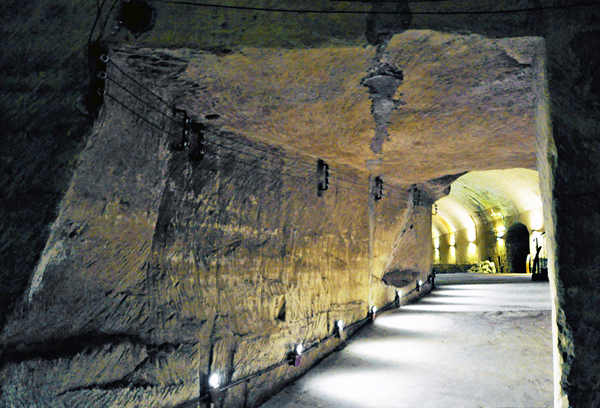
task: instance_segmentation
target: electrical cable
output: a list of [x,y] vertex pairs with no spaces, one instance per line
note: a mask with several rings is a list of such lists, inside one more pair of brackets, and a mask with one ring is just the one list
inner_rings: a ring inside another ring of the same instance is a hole
[[100,5],[97,1],[97,14],[89,34],[88,39],[88,49],[91,42],[91,40],[97,24],[101,16],[102,10],[106,1],[107,0],[103,0],[101,4]]
[[[108,76],[105,78],[109,79],[136,99],[152,109],[176,123],[180,124],[179,122],[159,109],[151,105],[140,98],[130,91],[124,86],[112,78]],[[291,166],[288,165],[289,168],[295,168],[300,171],[312,171],[314,167],[315,163],[304,159],[288,159],[291,163],[299,165],[301,167]],[[113,61],[109,60],[119,71],[139,86],[153,95],[166,105],[170,107],[165,100],[160,97],[126,73]],[[224,138],[234,143],[240,144],[256,150],[271,154],[273,152],[263,148],[231,138],[221,134],[220,137]],[[354,182],[357,176],[338,169],[333,168],[329,170],[346,176],[352,180],[347,179],[348,183],[357,185],[363,188],[364,184]],[[249,153],[238,151],[238,152],[250,155]],[[337,177],[340,179],[346,181],[343,177]]]
[[[254,158],[258,160],[270,160],[267,158],[253,155],[247,152],[235,149],[230,146],[228,146],[224,144],[219,144],[212,142],[207,142],[210,143],[216,146],[236,152],[242,154],[247,155]],[[302,168],[298,168],[284,164],[285,168],[289,170],[291,169],[305,172],[310,173],[312,172],[312,169]],[[285,164],[285,158],[281,157],[276,157],[277,159],[282,160],[283,160]]]
[[[289,363],[287,357],[286,359],[271,365],[246,376],[219,387],[219,391],[225,391],[238,385],[260,376]],[[317,348],[328,340],[337,336],[336,333],[330,333],[325,337],[314,342],[309,346],[304,349],[303,354],[306,354],[312,350]],[[198,402],[208,398],[208,394],[185,402],[177,406],[177,408],[190,407]],[[344,330],[348,330],[353,327],[373,320],[371,315],[347,325]],[[378,312],[381,313],[390,309],[399,307],[395,299],[382,307]],[[416,287],[399,297],[400,300],[416,291]],[[431,282],[429,277],[427,283]]]
[[330,0],[328,1],[339,3],[345,2],[352,3],[364,3],[368,4],[373,3],[431,3],[450,2],[454,2],[458,0]]
[[[255,166],[242,160],[225,156],[217,153],[216,152],[212,152],[213,155],[221,158],[235,161],[237,163],[245,165],[248,167],[253,168],[266,175],[272,175],[273,173],[267,169],[263,167],[259,166]],[[292,174],[278,173],[283,177],[287,177],[299,180],[306,182],[312,183],[312,180],[298,176],[290,175]]]
[[[357,193],[363,193],[370,188],[367,183],[357,183],[338,176],[334,176],[335,183],[331,183],[332,186],[352,192]],[[120,105],[148,124],[160,131],[174,137],[179,137],[175,133],[170,132],[156,124],[134,110],[112,95],[107,92],[104,95],[108,96]],[[137,100],[154,110],[181,127],[181,123],[177,121],[143,100],[134,94],[116,81],[107,76],[105,77],[110,80]],[[257,160],[264,161],[268,160],[267,158],[254,155],[221,143],[216,143],[212,141],[205,141],[209,144],[241,154],[247,155]],[[284,164],[285,170],[295,170],[312,173],[315,164],[306,162],[311,168],[300,168]],[[241,160],[232,159],[235,161],[255,169],[261,171],[265,174],[270,174],[270,170],[263,168],[265,167],[255,166]],[[259,149],[258,147],[235,141],[230,138],[224,137],[229,140],[264,152],[268,154],[273,154],[265,149]],[[311,181],[308,177],[295,176],[288,174],[281,175],[303,181]],[[359,189],[348,186],[343,186],[344,182],[361,188]],[[401,197],[388,194],[384,195],[400,199]],[[214,153],[221,158],[231,159],[228,157],[224,156]],[[300,163],[300,162],[287,159],[293,163]],[[285,158],[278,157],[278,159],[286,161]],[[342,173],[333,169],[333,173],[337,172]]]
[[[222,144],[214,143],[216,142],[207,141],[210,145],[221,147],[241,154],[245,154],[250,156],[258,160],[268,160],[265,158],[251,155],[247,153],[230,147]],[[364,190],[361,190],[347,186],[340,185],[334,182],[330,182],[331,186],[353,192],[358,193],[364,193]],[[266,174],[270,174],[271,170],[266,169],[263,167],[258,166],[254,166],[241,160],[233,159],[235,161],[244,164],[248,166],[262,171]],[[282,174],[282,176],[295,178],[300,180],[312,182],[313,181],[308,178],[298,176],[294,176],[287,174]],[[284,164],[285,170],[298,170],[297,168]],[[227,158],[227,157],[214,153],[218,156],[223,158]],[[312,169],[302,169],[312,173]],[[368,188],[368,185],[359,185],[359,186]],[[337,180],[343,182],[342,178]],[[307,177],[313,177],[308,175]],[[284,160],[286,159],[280,158]],[[336,180],[336,178],[332,179]]]
[[389,15],[482,15],[507,14],[529,12],[535,12],[545,10],[565,9],[582,7],[599,6],[600,2],[588,2],[565,5],[560,5],[532,7],[516,9],[498,10],[476,11],[418,11],[414,12],[408,11],[382,11],[340,10],[288,9],[281,9],[265,7],[233,6],[210,3],[200,3],[188,1],[176,0],[155,0],[164,3],[201,7],[217,8],[238,10],[287,13],[310,14],[331,14],[370,15],[374,14]]
[[109,93],[105,91],[104,96],[108,96],[120,105],[132,113],[136,116],[144,121],[150,125],[154,127],[160,131],[172,136],[176,136],[175,134],[170,132],[163,128],[162,128],[144,117],[136,112],[131,108],[127,106],[122,102]]
[[108,62],[112,64],[115,68],[129,79],[161,101],[163,104],[169,108],[172,108],[172,106],[159,96],[128,74],[123,70],[111,59],[110,58]]
[[111,14],[119,0],[114,0],[114,1],[111,7],[108,12],[103,24],[102,24],[100,33],[98,39],[95,41],[99,41],[102,37],[104,34],[105,29],[108,22],[108,20]]
[[[110,80],[132,96],[137,100],[143,103],[150,108],[154,110],[175,123],[181,125],[178,121],[146,102],[137,96],[113,79],[107,76],[106,78]],[[314,169],[314,163],[302,162],[301,161],[288,159],[293,163],[305,164],[310,167],[300,167],[300,168],[286,164],[284,165],[288,170],[290,169],[307,172],[311,173]],[[269,160],[266,158],[254,155],[248,152],[245,152],[226,145],[222,143],[218,144],[213,142],[209,142],[216,146],[236,152],[240,154],[244,154],[259,160]],[[351,184],[363,188],[368,188],[368,183],[357,183],[338,176],[334,178],[343,183]],[[238,143],[262,151],[269,154],[273,153],[266,150],[260,149],[253,146],[242,143]],[[359,192],[359,190],[348,187],[340,186],[336,186],[351,191]],[[334,173],[346,174],[338,170],[330,169]],[[285,161],[285,158],[279,158],[281,159]],[[120,101],[119,103],[124,106]],[[230,140],[232,139],[226,138]]]
[[[109,97],[126,109],[145,122],[162,132],[174,137],[177,137],[177,135],[162,128],[139,114],[109,93],[104,94]],[[238,163],[259,171],[263,174],[268,175],[272,175],[272,170],[267,169],[264,167],[259,165],[257,166],[237,158],[228,157],[212,151],[212,154],[223,159],[232,160]],[[310,176],[304,177],[284,173],[280,173],[281,176],[311,183]],[[338,188],[357,193],[361,193],[365,192],[350,187],[346,187],[338,184],[331,183],[332,187]],[[241,154],[245,154],[247,153],[210,141],[206,141],[206,143],[233,151]],[[268,159],[252,156],[259,160],[266,160]],[[288,166],[284,165],[287,171],[291,168]]]
[[[338,173],[339,175],[334,177],[341,182],[354,185],[363,188],[368,188],[368,182],[356,182],[357,176],[335,168],[329,168],[330,172],[333,174]],[[309,161],[305,159],[287,159],[292,165],[286,164],[287,169],[295,169],[299,171],[310,172],[314,171],[315,162]],[[124,86],[113,79],[107,76],[107,78],[116,84],[136,99],[157,112],[179,125],[182,125],[180,123],[157,108],[151,105],[140,98],[124,87]],[[226,139],[233,143],[239,144],[255,150],[269,154],[273,154],[273,152],[255,145],[230,138],[220,133],[219,137]],[[254,158],[264,160],[262,157],[254,155],[250,153],[235,149],[229,146],[222,144],[222,148],[228,148],[241,154],[245,154]],[[294,165],[299,165],[299,167]]]
[[[218,146],[238,152],[238,153],[247,155],[260,160],[268,160],[265,158],[260,156],[256,156],[247,152],[235,149],[233,147],[223,144],[218,144]],[[310,167],[301,167],[299,168],[294,166],[286,165],[287,168],[305,172],[312,172],[315,164],[310,163]],[[268,154],[272,154],[272,152],[265,151],[261,149],[256,149],[262,151]],[[281,160],[286,161],[285,157],[277,157]],[[289,162],[295,163],[292,159],[287,159]],[[246,145],[242,143],[238,143],[252,148],[253,146]],[[224,137],[221,134],[220,137]],[[230,140],[232,139],[227,139]]]
[[[171,136],[176,136],[176,135],[162,128],[144,117],[126,105],[118,99],[109,93],[107,92],[103,94],[109,97],[126,109],[145,122],[152,126],[158,130]],[[221,155],[215,152],[213,152],[214,155],[222,158],[236,161],[238,163],[242,164],[260,171],[266,174],[271,174],[268,170],[263,167],[255,166],[251,164],[241,160]],[[293,178],[304,181],[311,181],[304,178],[287,174],[281,174],[284,176]]]
[[[271,175],[273,170],[265,169],[264,167],[258,166],[253,165],[242,160],[221,155],[217,153],[213,152],[213,154],[219,157],[232,160],[250,167],[260,171],[264,174]],[[341,185],[334,183],[330,183],[332,187],[338,188],[357,193],[363,193],[365,192],[354,188]],[[306,177],[296,176],[288,174],[282,173],[280,174],[285,177],[289,177],[303,181],[314,182],[310,179],[313,177],[309,175]],[[242,154],[248,154],[225,145],[216,143],[211,141],[207,141],[207,143],[212,145],[217,146]],[[284,164],[285,170],[296,169]],[[255,156],[251,156],[259,160],[267,160],[267,159]]]
[[[247,376],[231,382],[219,388],[220,391],[224,391],[228,389],[250,380],[266,373],[282,366],[289,364],[287,358],[286,360],[281,361],[249,375]],[[314,342],[309,346],[305,348],[302,354],[306,354],[312,350],[315,349],[328,340],[333,337],[337,337],[335,333],[329,333],[325,338],[318,340]],[[347,326],[345,329],[346,330],[357,325],[359,325],[371,319],[368,315],[367,317],[357,321]],[[391,305],[396,304],[394,300],[387,305],[383,307],[381,311],[387,310]]]
[[288,364],[287,359],[282,361],[274,364],[256,372],[245,377],[232,382],[220,388],[221,391],[223,391],[250,380],[275,369],[284,365]]
[[337,179],[343,182],[361,187],[367,187],[369,186],[368,179],[363,182],[357,182],[358,177],[353,177],[353,179],[351,180],[347,178],[343,177],[338,176],[340,175],[335,175],[336,173],[344,175],[343,174],[345,173],[339,173],[341,172],[334,170],[336,169],[330,169],[331,174],[332,172],[332,177]]
[[[268,149],[258,147],[258,146],[245,143],[241,141],[230,138],[225,135],[221,135],[221,137],[231,141],[254,149],[257,150],[270,154],[272,154],[272,151],[266,150]],[[288,159],[292,162],[298,164],[304,164],[309,168],[313,168],[315,164],[315,162],[306,160],[304,159],[298,159],[294,160],[292,159]]]
[[[143,116],[114,96],[106,91],[103,96],[108,96],[121,106],[126,109],[139,118],[158,130],[171,136],[176,137],[177,135],[162,128]],[[226,159],[231,159],[239,163],[263,172],[263,174],[272,174],[269,170],[260,166],[256,166],[239,159],[233,159],[229,157],[221,155],[215,152],[212,153],[217,156]],[[246,154],[246,153],[227,146],[209,141],[206,142],[241,154]],[[281,173],[282,176],[288,177],[307,182],[311,182],[311,180],[307,178],[289,174]],[[259,160],[264,160],[266,159],[255,156],[251,156]],[[290,167],[283,165],[286,167]]]
[[[299,171],[308,172],[314,172],[316,162],[303,159],[288,159],[286,160],[293,164],[293,165],[287,165],[287,167],[291,169],[295,169]],[[224,138],[234,143],[240,144],[256,150],[264,152],[268,154],[272,154],[270,150],[263,149],[257,146],[248,144],[241,141],[232,139],[224,135],[220,135],[220,137]],[[294,166],[297,165],[300,167]]]
[[91,48],[92,38],[94,32],[97,24],[101,16],[102,10],[106,1],[107,0],[103,0],[101,4],[97,1],[96,3],[97,7],[97,14],[89,34],[87,44],[87,51],[86,49],[88,60],[88,67],[90,83],[94,81],[93,74],[93,58],[90,52]]
[[337,182],[342,183],[342,185],[337,186],[343,188],[347,189],[351,189],[357,192],[362,190],[359,189],[355,187],[362,187],[365,189],[361,191],[368,191],[368,185],[363,185],[351,183],[354,187],[346,185],[343,185],[343,183],[348,183],[347,181],[334,177],[329,177],[333,180]]
[[[313,171],[316,162],[303,159],[288,159],[291,163],[307,167],[298,167],[297,170],[309,171]],[[238,140],[233,139],[224,135],[219,136],[223,138],[235,143],[243,145],[253,149],[267,153],[272,155],[272,152],[266,149]],[[336,172],[348,176],[348,177],[356,180],[357,176],[335,168],[330,168],[330,172]]]
[[153,106],[136,95],[121,84],[109,76],[107,74],[105,78],[114,83],[137,100],[153,110],[179,125],[181,125],[181,123],[172,117],[157,108]]

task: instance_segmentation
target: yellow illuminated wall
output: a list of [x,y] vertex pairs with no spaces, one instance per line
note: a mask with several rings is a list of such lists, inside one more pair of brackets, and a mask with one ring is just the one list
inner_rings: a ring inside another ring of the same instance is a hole
[[[535,238],[538,238],[538,245],[543,245],[543,221],[541,207],[515,216],[508,216],[493,221],[478,224],[473,227],[437,236],[433,240],[434,249],[433,254],[433,264],[473,264],[479,261],[490,260],[494,262],[498,271],[507,272],[507,263],[505,237],[508,230],[512,225],[520,222],[527,226],[530,233],[530,241],[532,258],[535,254]],[[541,256],[545,256],[542,251]]]

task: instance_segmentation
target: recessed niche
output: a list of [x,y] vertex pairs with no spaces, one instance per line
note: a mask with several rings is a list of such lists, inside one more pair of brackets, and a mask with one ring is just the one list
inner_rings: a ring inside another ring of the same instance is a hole
[[285,295],[280,295],[275,299],[274,304],[274,316],[275,320],[285,321],[286,317],[286,302]]

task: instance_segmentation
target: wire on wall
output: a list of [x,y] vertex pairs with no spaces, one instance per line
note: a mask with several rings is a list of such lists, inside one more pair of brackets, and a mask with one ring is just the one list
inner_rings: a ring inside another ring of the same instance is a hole
[[[224,133],[219,133],[217,141],[202,139],[202,143],[211,146],[210,154],[223,159],[230,160],[267,175],[272,174],[272,169],[264,167],[264,163],[269,159],[263,156],[274,154],[274,149],[260,146],[247,140],[236,139]],[[165,100],[129,74],[104,53],[99,58],[106,64],[110,64],[125,77],[174,114],[170,115],[131,90],[123,82],[101,70],[97,75],[100,80],[110,82],[142,104],[182,128],[184,133],[186,132],[184,120],[176,120],[176,112],[183,113],[187,118],[187,112],[173,107]],[[359,176],[339,169],[327,166],[326,179],[319,181],[320,186],[328,186],[331,179],[331,185],[339,189],[359,194],[363,194],[369,191],[368,180],[360,180]],[[311,159],[278,157],[284,161],[282,176],[307,183],[313,182],[315,170],[319,178],[319,162]],[[179,150],[183,149],[186,136],[179,136],[165,128],[130,106],[111,92],[106,92],[106,88],[100,88],[96,91],[101,98],[107,97],[155,129],[177,140],[181,138],[181,145]],[[240,155],[232,157],[218,152],[220,149],[236,153]],[[387,197],[399,199],[403,196],[390,193],[385,193]],[[251,158],[252,162],[250,163],[239,156]],[[294,171],[304,175],[289,174]],[[204,153],[197,155],[200,160]],[[320,189],[321,193],[327,189]]]
[[[342,321],[336,321],[333,326],[333,330],[326,336],[313,342],[305,348],[301,343],[295,346],[293,350],[287,353],[284,359],[267,367],[243,377],[222,385],[217,380],[216,384],[200,386],[200,395],[196,398],[186,401],[175,408],[180,408],[195,407],[197,403],[205,401],[214,403],[215,395],[221,396],[222,392],[247,382],[262,375],[266,374],[280,367],[289,366],[299,367],[301,362],[301,356],[306,354],[318,348],[332,338],[337,338],[342,345],[346,340],[346,334],[342,335],[340,331],[347,331],[355,327],[359,326],[358,330],[367,324],[374,321],[376,315],[388,310],[401,307],[403,299],[416,292],[421,292],[422,288],[425,284],[430,284],[434,286],[435,273],[431,273],[428,277],[426,282],[418,281],[413,289],[401,295],[400,290],[396,291],[396,296],[394,300],[378,309],[374,307],[370,310],[365,318],[356,321],[345,327]],[[213,372],[210,377],[216,376],[218,378],[218,374]],[[337,349],[341,346],[338,344]]]
[[532,12],[537,12],[543,10],[555,10],[584,7],[591,7],[600,5],[600,2],[585,2],[569,4],[545,6],[510,9],[505,9],[474,11],[457,10],[447,11],[391,11],[379,10],[375,11],[357,10],[337,10],[315,9],[287,9],[264,7],[238,6],[225,5],[212,3],[206,3],[177,0],[156,0],[156,1],[169,4],[202,7],[227,9],[249,11],[254,11],[284,13],[311,14],[334,14],[339,15],[343,14],[350,15],[371,15],[375,14],[386,15],[482,15],[505,14]]
[[[347,191],[362,192],[369,188],[367,180],[359,181],[358,176],[352,174],[336,168],[332,168],[327,170],[329,170],[337,182],[335,186]],[[244,146],[253,150],[255,154],[248,152],[239,150],[222,142],[217,146],[249,156],[258,160],[265,160],[264,157],[257,156],[258,152],[262,152],[268,154],[273,154],[272,149],[264,148],[252,143],[234,139],[224,134],[220,134],[220,138],[224,139],[233,144]],[[160,109],[154,106],[131,91],[123,84],[112,77],[101,71],[98,76],[108,80],[116,85],[137,100],[174,123],[181,125],[181,123]],[[114,67],[128,79],[141,88],[167,108],[171,110],[174,109],[168,102],[127,73],[117,64],[113,60],[103,56],[106,63],[110,63]],[[287,159],[286,170],[297,170],[301,172],[314,172],[314,160],[300,159]],[[157,125],[149,122],[146,118],[135,112],[129,107],[124,105],[122,101],[116,99],[116,102],[135,114],[143,120],[158,129]],[[387,195],[396,198],[402,198],[392,193]],[[107,95],[113,99],[115,99],[113,95]]]

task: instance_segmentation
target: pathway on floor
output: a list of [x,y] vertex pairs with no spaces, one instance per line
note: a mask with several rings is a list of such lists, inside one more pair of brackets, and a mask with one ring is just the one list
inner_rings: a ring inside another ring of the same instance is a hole
[[435,290],[417,303],[387,312],[349,341],[344,349],[331,355],[300,379],[267,402],[260,408],[286,408],[309,407],[330,408],[524,408],[551,407],[553,398],[550,295],[548,282],[532,282],[530,275],[491,275],[456,274],[452,275],[438,275]]

